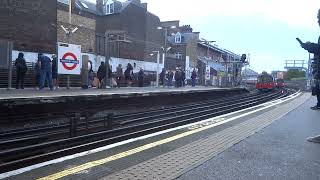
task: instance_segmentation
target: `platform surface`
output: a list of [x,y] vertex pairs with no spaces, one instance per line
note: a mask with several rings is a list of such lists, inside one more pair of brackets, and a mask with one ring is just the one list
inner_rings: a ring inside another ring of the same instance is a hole
[[282,180],[286,179],[307,180],[316,180],[320,179],[320,144],[311,143],[305,140],[309,137],[320,134],[320,111],[314,111],[309,108],[316,104],[316,97],[311,97],[308,101],[298,108],[261,131],[239,143],[194,169],[181,176],[177,180],[208,180],[217,179],[226,180],[239,179],[243,180],[266,179],[277,179]]
[[231,179],[320,179],[320,144],[314,144],[306,141],[306,137],[320,134],[320,111],[312,111],[309,107],[315,104],[315,99],[308,94],[302,94],[298,97],[285,101],[277,101],[265,104],[246,110],[178,129],[155,136],[138,139],[121,145],[95,151],[87,152],[81,156],[53,162],[49,165],[37,168],[32,168],[25,172],[14,176],[14,171],[8,179],[77,179],[103,179],[107,180],[114,179],[177,179],[181,180],[188,179],[192,180]]
[[162,93],[166,94],[181,93],[204,92],[209,91],[220,91],[239,90],[243,90],[240,88],[223,88],[207,87],[201,86],[195,87],[191,87],[187,87],[175,88],[169,88],[159,87],[160,88],[153,87],[142,87],[144,88],[132,87],[113,88],[105,89],[88,89],[72,88],[68,90],[65,88],[61,88],[57,90],[52,91],[45,89],[40,91],[35,89],[11,89],[13,90],[0,89],[0,101],[20,99],[46,98],[72,97],[83,96],[106,96],[110,95],[111,96],[116,94],[119,95],[124,95],[147,94],[157,94]]

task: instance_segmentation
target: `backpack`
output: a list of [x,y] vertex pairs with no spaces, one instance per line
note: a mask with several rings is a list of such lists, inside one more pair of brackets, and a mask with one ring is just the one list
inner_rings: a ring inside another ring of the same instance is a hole
[[27,67],[26,63],[24,59],[18,59],[20,58],[16,59],[16,68],[20,70],[24,73],[28,72],[27,71]]

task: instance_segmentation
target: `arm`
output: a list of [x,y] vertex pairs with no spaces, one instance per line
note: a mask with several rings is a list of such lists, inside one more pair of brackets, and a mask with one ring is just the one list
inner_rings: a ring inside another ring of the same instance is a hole
[[301,46],[310,53],[316,54],[320,54],[320,46],[319,44],[307,42],[308,43],[303,43]]

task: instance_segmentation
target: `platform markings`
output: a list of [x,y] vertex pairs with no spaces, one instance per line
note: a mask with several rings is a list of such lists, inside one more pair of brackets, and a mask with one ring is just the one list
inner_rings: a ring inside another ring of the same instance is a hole
[[[41,178],[41,180],[53,180],[57,179],[81,172],[82,171],[122,158],[144,151],[160,145],[165,144],[184,137],[206,130],[226,123],[234,120],[263,110],[293,99],[303,94],[300,91],[283,99],[274,100],[277,102],[269,105],[265,107],[265,104],[259,105],[238,111],[205,120],[199,122],[186,125],[166,130],[148,135],[128,140],[103,147],[88,151],[60,158],[46,162],[34,165],[5,173],[0,174],[0,179],[6,178],[36,169],[52,164],[60,163],[61,162],[83,156],[96,153],[122,145],[156,136],[170,132],[191,127],[191,130],[178,135],[173,136],[165,139],[136,148],[102,159],[86,163],[63,171]],[[223,118],[234,114],[250,110],[251,109],[256,109],[252,111],[230,118],[224,120]],[[217,123],[212,124],[209,122],[214,122],[215,120]],[[254,108],[262,107],[258,109]]]

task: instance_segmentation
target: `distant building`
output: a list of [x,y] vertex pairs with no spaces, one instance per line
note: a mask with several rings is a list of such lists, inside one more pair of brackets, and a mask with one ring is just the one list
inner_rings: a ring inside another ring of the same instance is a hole
[[272,71],[271,74],[275,79],[284,79],[284,77],[286,73],[286,71]]
[[198,44],[197,48],[198,62],[197,66],[200,72],[200,79],[201,77],[203,84],[206,78],[201,76],[201,74],[203,74],[208,70],[206,69],[210,69],[210,75],[211,79],[215,76],[223,76],[223,78],[228,78],[224,80],[228,83],[234,83],[240,80],[240,75],[243,64],[240,60],[241,60],[241,56],[225,49],[220,48],[216,45],[212,45],[209,43],[205,41],[200,41],[196,44]]
[[56,30],[57,26],[56,21],[57,15],[56,10],[57,2],[53,0],[21,0],[17,1],[11,0],[2,0],[0,3],[0,40],[5,40],[13,42],[13,49],[21,51],[38,51],[54,53],[56,48],[56,43],[57,39]]
[[259,73],[249,68],[245,69],[244,69],[242,73],[242,77],[243,81],[249,84],[255,84],[257,81],[257,79],[259,75]]
[[[180,67],[184,69],[190,67],[196,67],[197,61],[197,43],[199,40],[199,32],[193,32],[193,29],[188,25],[180,26],[179,21],[164,21],[166,22],[161,22],[161,26],[166,28],[168,29],[167,46],[172,48],[167,52],[165,67],[168,69],[174,70],[176,67]],[[169,28],[171,27],[176,27],[174,28]]]
[[[160,19],[155,15],[147,11],[147,3],[141,3],[140,0],[129,0],[125,2],[122,2],[114,0],[97,0],[97,4],[87,0],[73,0],[73,10],[74,8],[72,25],[80,28],[71,38],[71,43],[81,44],[83,48],[83,52],[92,53],[99,55],[104,55],[107,53],[112,57],[120,57],[120,58],[155,61],[157,59],[149,55],[152,51],[159,50],[163,46],[164,36],[162,32],[157,30],[157,27],[160,26]],[[58,40],[65,42],[67,42],[67,38],[59,25],[63,25],[68,26],[68,17],[67,0],[58,0],[59,4],[58,13]],[[106,43],[106,35],[109,35],[108,39],[108,43]],[[104,48],[106,44],[108,48]]]

